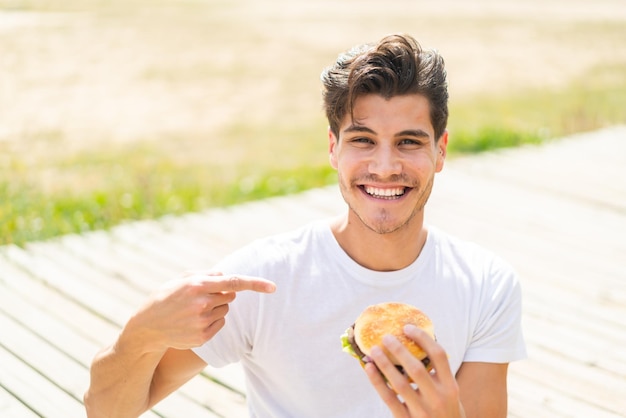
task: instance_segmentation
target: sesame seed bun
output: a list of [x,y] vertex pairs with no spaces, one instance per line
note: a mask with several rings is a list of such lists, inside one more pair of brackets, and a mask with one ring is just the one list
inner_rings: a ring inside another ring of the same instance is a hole
[[396,358],[383,347],[382,340],[385,335],[394,335],[418,360],[423,360],[427,357],[427,353],[411,339],[405,335],[403,329],[405,325],[410,324],[414,325],[428,333],[434,339],[434,326],[426,314],[413,306],[402,303],[390,302],[368,306],[356,320],[354,326],[354,340],[363,354],[369,356],[373,346],[380,346],[394,364],[399,364]]

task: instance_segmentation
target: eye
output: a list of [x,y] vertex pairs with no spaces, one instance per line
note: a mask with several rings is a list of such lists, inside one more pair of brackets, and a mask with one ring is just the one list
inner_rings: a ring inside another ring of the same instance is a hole
[[374,144],[374,142],[372,139],[365,137],[355,137],[350,140],[350,142],[357,146],[364,146]]
[[416,140],[417,139],[405,138],[407,139],[403,139],[399,142],[399,146],[415,148],[419,147],[423,145],[422,141]]

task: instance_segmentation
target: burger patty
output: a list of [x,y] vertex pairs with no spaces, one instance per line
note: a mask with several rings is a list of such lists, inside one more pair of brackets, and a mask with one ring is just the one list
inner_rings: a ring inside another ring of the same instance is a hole
[[351,324],[353,325],[347,330],[348,337],[348,341],[353,350],[357,355],[361,361],[368,362],[364,360],[368,357],[362,352],[356,343],[354,333],[354,328],[355,324]]

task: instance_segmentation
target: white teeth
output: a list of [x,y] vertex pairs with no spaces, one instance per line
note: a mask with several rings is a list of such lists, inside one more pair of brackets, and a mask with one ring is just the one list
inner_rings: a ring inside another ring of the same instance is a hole
[[390,188],[382,189],[369,186],[365,186],[365,191],[370,195],[374,197],[392,198],[400,196],[404,194],[405,190],[404,188]]

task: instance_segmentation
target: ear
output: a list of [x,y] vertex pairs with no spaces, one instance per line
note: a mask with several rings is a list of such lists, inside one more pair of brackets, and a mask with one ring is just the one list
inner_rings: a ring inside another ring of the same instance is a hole
[[338,168],[337,159],[337,154],[338,140],[330,128],[328,129],[329,147],[329,158],[330,164],[335,170]]
[[445,158],[447,154],[448,136],[448,131],[446,130],[441,136],[438,141],[436,147],[437,147],[436,166],[436,172],[442,171],[444,164]]

